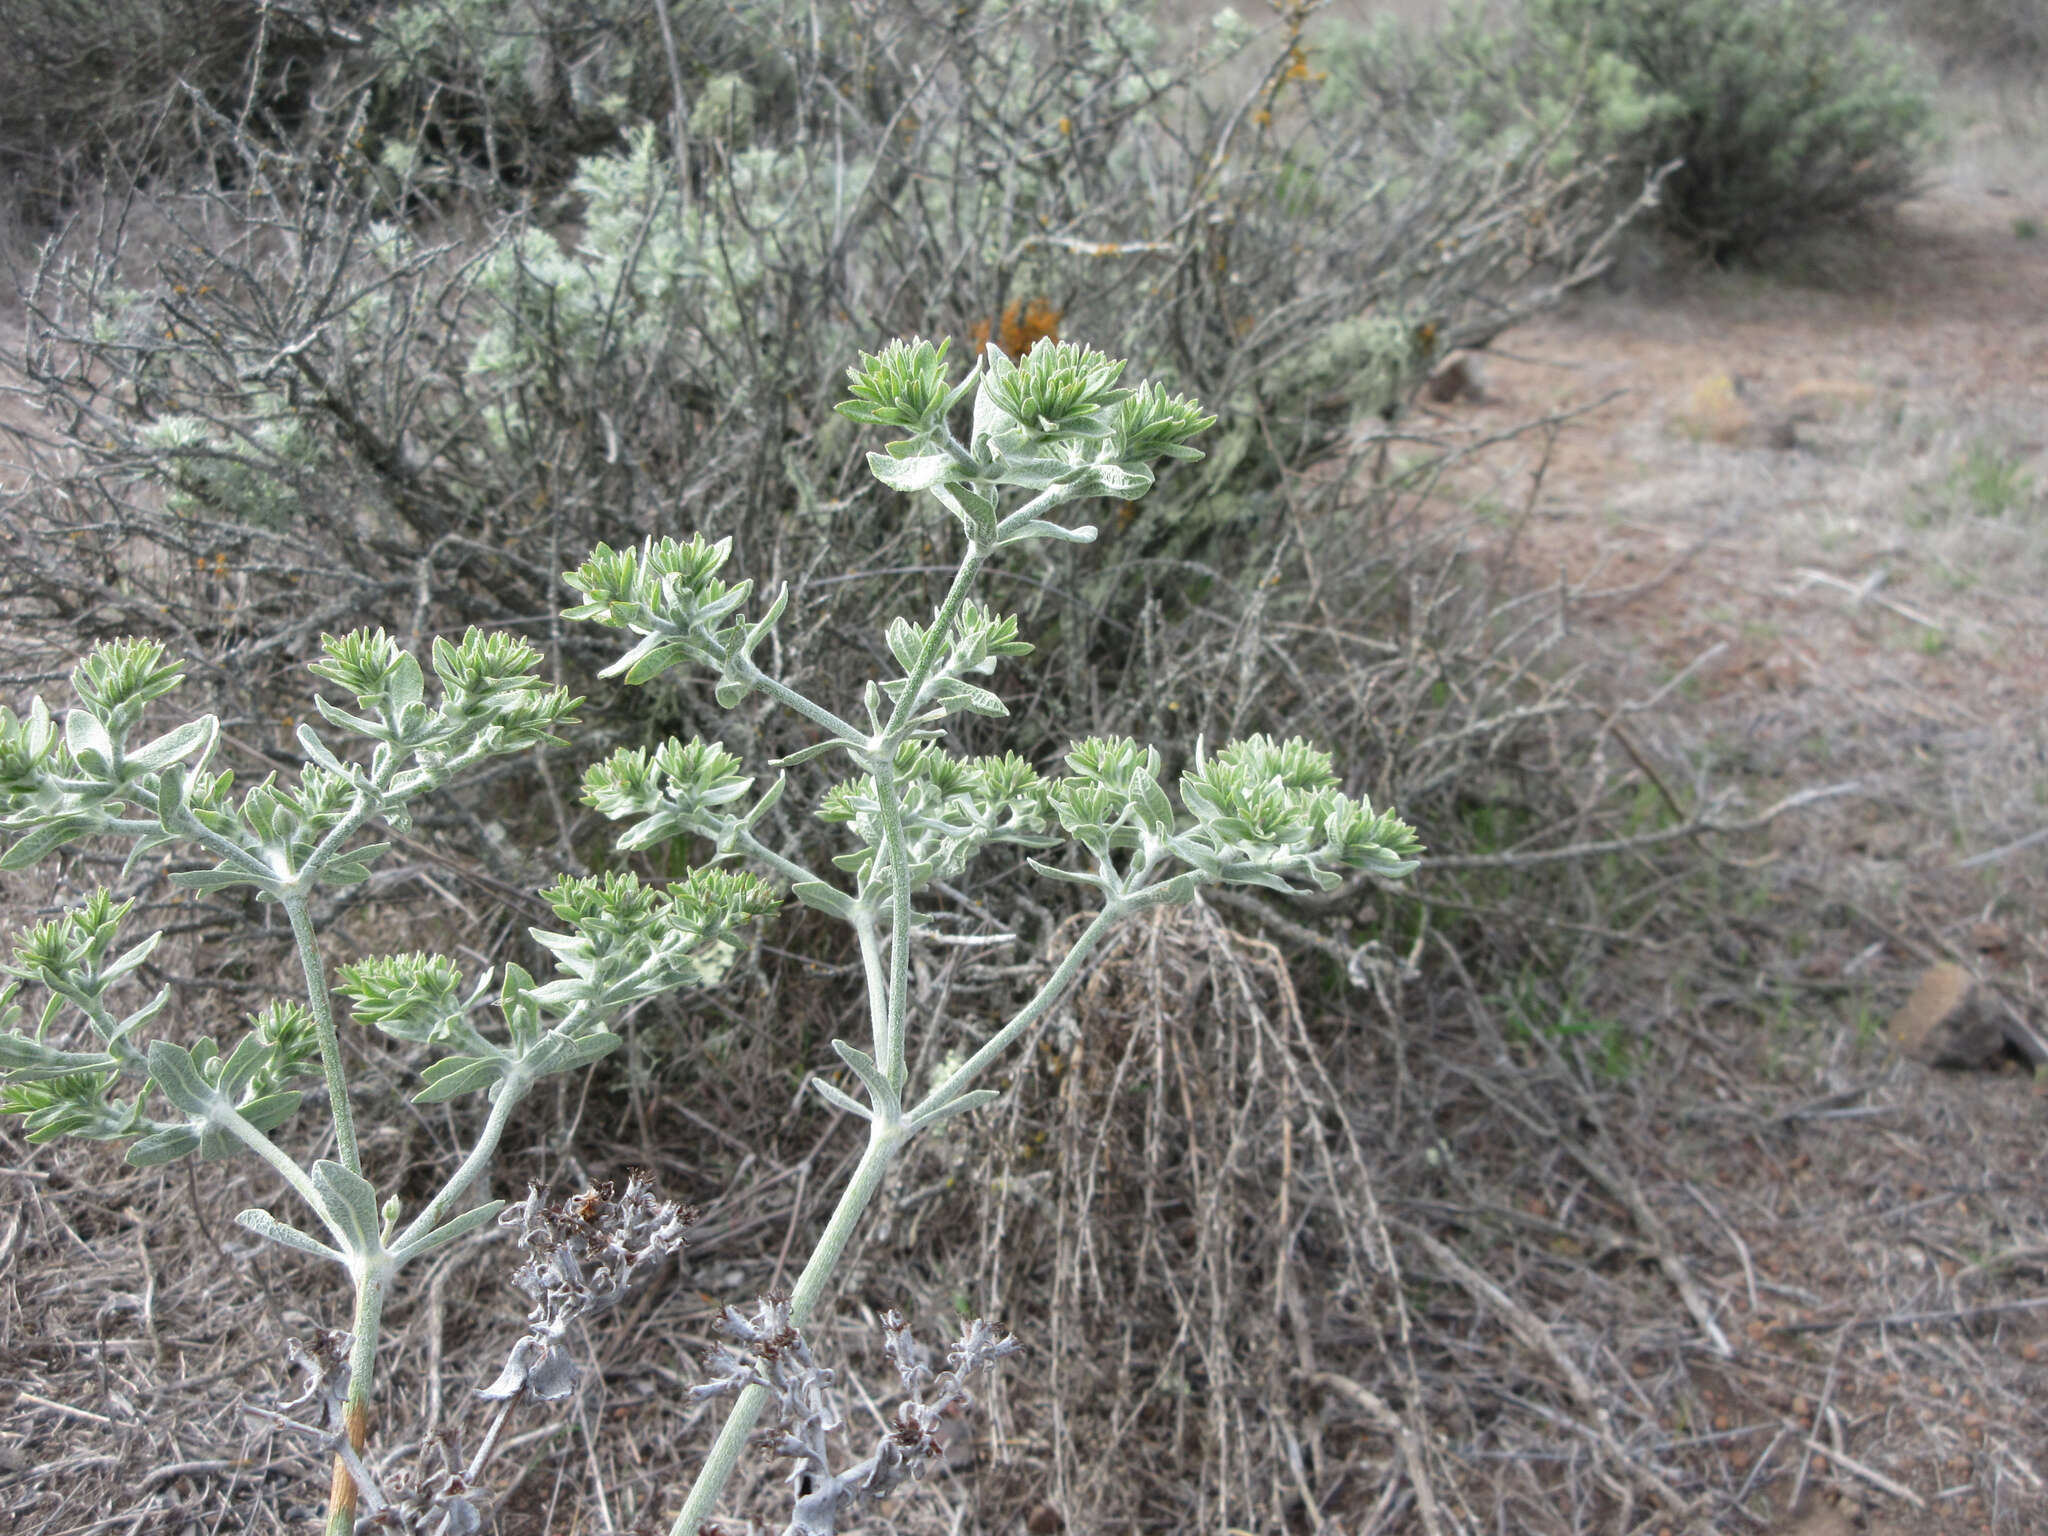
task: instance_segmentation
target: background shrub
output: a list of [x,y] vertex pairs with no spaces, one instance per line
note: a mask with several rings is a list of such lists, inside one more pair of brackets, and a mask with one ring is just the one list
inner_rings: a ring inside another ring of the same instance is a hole
[[118,182],[187,170],[211,154],[217,138],[205,125],[209,111],[225,113],[247,134],[267,140],[317,119],[324,108],[319,95],[337,55],[362,41],[354,0],[301,9],[216,0],[14,0],[0,9],[0,194],[28,224],[48,223],[72,211],[110,177]]
[[1909,74],[1906,58],[1829,0],[1533,0],[1512,12],[1469,8],[1436,33],[1418,36],[1387,27],[1346,47],[1342,67],[1359,88],[1396,105],[1413,120],[1441,123],[1474,148],[1543,143],[1562,163],[1606,163],[1622,188],[1634,188],[1668,165],[1660,200],[1664,223],[1715,256],[1740,255],[1770,238],[1899,199],[1913,190],[1917,153],[1931,109]]
[[[925,529],[866,481],[857,434],[830,410],[844,359],[891,336],[1074,336],[1130,357],[1133,369],[1211,403],[1222,417],[1202,476],[1175,476],[1091,552],[1054,557],[1018,589],[1027,617],[1075,638],[1073,685],[1129,648],[1088,649],[1160,595],[1177,600],[1214,582],[1226,549],[1289,518],[1303,476],[1355,452],[1355,424],[1398,414],[1439,356],[1485,338],[1598,268],[1611,233],[1603,175],[1542,150],[1402,136],[1364,95],[1328,81],[1302,17],[1257,33],[1229,15],[1184,46],[1169,46],[1140,5],[1057,0],[935,6],[901,0],[815,24],[808,8],[669,6],[674,67],[654,4],[404,7],[332,46],[321,113],[285,136],[195,96],[184,104],[206,153],[146,178],[51,238],[29,287],[24,377],[42,418],[20,436],[36,475],[0,509],[13,560],[3,581],[23,631],[59,647],[143,622],[172,629],[257,716],[267,670],[307,654],[321,629],[378,621],[408,635],[465,623],[549,626],[563,551],[696,527],[732,535],[748,566],[795,580],[809,621],[789,642],[820,659],[923,577]],[[876,577],[849,582],[835,566],[845,549],[871,550]]]
[[1989,66],[1996,72],[2027,72],[2048,58],[2048,8],[2032,0],[1899,0],[1893,8],[1907,26],[1942,50],[1944,68],[1963,62]]

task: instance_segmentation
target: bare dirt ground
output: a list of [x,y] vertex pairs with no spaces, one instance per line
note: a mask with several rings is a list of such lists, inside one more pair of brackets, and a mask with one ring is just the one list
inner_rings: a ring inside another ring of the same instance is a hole
[[[1574,415],[1463,491],[1491,527],[1474,548],[1558,590],[1559,615],[1628,699],[1664,702],[1632,722],[1645,769],[1687,801],[1718,787],[1759,805],[1795,787],[1845,783],[1854,789],[1778,824],[1747,856],[1756,979],[1749,999],[1725,998],[1750,1024],[1700,1034],[1727,1054],[1680,1062],[1684,1078],[1644,1095],[1649,1125],[1676,1116],[1639,1148],[1663,1174],[1656,1203],[1697,1181],[1716,1195],[1726,1293],[1748,1341],[1736,1367],[1695,1371],[1702,1412],[1754,1500],[1736,1499],[1728,1528],[1821,1534],[2043,1529],[2043,1221],[2045,1104],[2021,1061],[1990,1031],[1961,1073],[1897,1049],[1925,1020],[1893,1019],[1930,963],[1959,963],[1983,983],[1987,1010],[2041,1025],[2048,808],[2048,169],[2010,102],[1986,102],[1943,172],[1892,223],[1814,244],[1774,277],[1639,262],[1606,289],[1502,338],[1472,369],[1482,392],[1433,408],[1436,426],[1482,434],[1550,411]],[[1752,1107],[1769,1084],[1804,1084],[1811,1103],[1777,1110],[1775,1126],[1802,1125],[1795,1150],[1718,1129],[1717,1096]],[[2026,1283],[1986,1294],[1993,1272]]]

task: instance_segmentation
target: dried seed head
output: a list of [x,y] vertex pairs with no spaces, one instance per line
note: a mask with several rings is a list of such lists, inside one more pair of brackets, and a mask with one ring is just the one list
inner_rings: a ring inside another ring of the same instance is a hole
[[656,1198],[651,1178],[644,1170],[633,1170],[622,1193],[605,1180],[557,1205],[549,1205],[540,1186],[531,1186],[527,1200],[500,1215],[500,1224],[517,1230],[519,1243],[529,1256],[513,1275],[513,1282],[532,1299],[528,1332],[514,1344],[498,1377],[478,1395],[497,1401],[525,1393],[541,1400],[561,1400],[573,1391],[579,1370],[562,1342],[573,1323],[611,1309],[668,1257],[680,1251],[697,1212]]

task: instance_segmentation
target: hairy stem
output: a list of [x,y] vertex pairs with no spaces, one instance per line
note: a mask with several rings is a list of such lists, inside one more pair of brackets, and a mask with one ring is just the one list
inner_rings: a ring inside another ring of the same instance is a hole
[[873,776],[881,824],[883,851],[890,870],[890,953],[881,1009],[876,1020],[875,1056],[883,1075],[900,1096],[905,1068],[904,1036],[907,1022],[909,940],[912,915],[909,888],[909,861],[891,747],[876,755]]
[[836,737],[857,741],[865,734],[832,712],[762,670],[748,660],[746,676],[750,684],[799,714],[819,725]]
[[[360,1463],[368,1437],[368,1408],[380,1328],[384,1285],[382,1272],[367,1266],[358,1266],[351,1340],[349,1383],[343,1406],[343,1425],[349,1447]],[[335,1458],[325,1536],[353,1536],[359,1493],[354,1479],[341,1455]]]
[[327,1220],[325,1206],[306,1171],[242,1115],[224,1106],[215,1110],[214,1121],[274,1169],[324,1224]]
[[824,883],[819,876],[794,860],[765,844],[750,831],[741,829],[737,840],[750,856],[769,866],[793,884],[812,882]]
[[[877,1122],[872,1125],[869,1145],[793,1289],[790,1307],[790,1321],[801,1328],[809,1320],[865,1208],[882,1185],[895,1155],[908,1136],[900,1124],[885,1126]],[[768,1388],[752,1385],[741,1392],[671,1528],[670,1536],[695,1536],[710,1515],[770,1395]]]
[[976,1079],[1019,1035],[1046,1012],[1069,988],[1088,956],[1112,926],[1136,906],[1137,902],[1117,901],[1105,906],[1092,920],[1050,976],[1024,1008],[943,1082],[935,1086],[904,1118],[913,1125],[961,1095]]
[[948,645],[951,627],[990,551],[975,543],[968,551],[937,614],[888,721],[871,766],[879,805],[884,847],[891,874],[891,941],[888,982],[886,1031],[876,1039],[877,1058],[886,1079],[900,1091],[905,1077],[905,1039],[907,1023],[909,953],[912,919],[909,884],[909,861],[894,773],[894,752],[921,712],[923,692]]
[[277,873],[242,845],[205,826],[188,807],[181,812],[167,818],[159,815],[159,826],[197,843],[225,863],[236,866],[252,877],[251,883],[268,890]]
[[888,989],[877,929],[875,912],[863,902],[856,910],[852,921],[859,943],[869,1002],[872,1036],[878,1052],[887,1027],[888,1013]]
[[404,1230],[393,1246],[401,1250],[425,1236],[447,1219],[449,1210],[487,1165],[494,1155],[512,1111],[530,1090],[531,1082],[522,1075],[509,1078],[502,1084],[485,1123],[474,1144],[461,1164]]
[[287,895],[282,900],[293,931],[304,974],[309,1007],[313,1017],[336,1136],[339,1162],[351,1172],[361,1172],[360,1155],[326,974],[304,895]]

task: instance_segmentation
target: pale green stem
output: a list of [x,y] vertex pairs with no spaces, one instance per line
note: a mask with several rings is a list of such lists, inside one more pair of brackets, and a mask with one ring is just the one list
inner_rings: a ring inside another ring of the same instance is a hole
[[853,741],[863,740],[866,734],[824,707],[764,672],[749,659],[747,677],[749,684],[822,727],[833,735]]
[[869,1001],[872,1038],[878,1050],[887,1028],[887,979],[882,959],[874,911],[863,902],[857,909],[852,921],[859,942]]
[[885,1077],[899,1091],[906,1077],[905,1040],[907,1023],[909,955],[912,920],[908,853],[894,777],[894,752],[922,710],[924,689],[949,643],[950,630],[989,551],[976,543],[969,549],[940,608],[889,719],[871,765],[880,810],[884,847],[891,873],[891,936],[886,1031],[877,1037],[877,1057]]
[[876,755],[873,777],[881,823],[883,852],[889,863],[891,923],[889,965],[884,984],[884,1005],[876,1022],[875,1056],[884,1076],[900,1095],[904,1079],[903,1039],[907,1024],[909,940],[912,910],[910,902],[907,842],[903,830],[900,801],[893,768],[893,746]]
[[1028,502],[1002,518],[997,527],[998,541],[1025,523],[1038,518],[1044,513],[1075,499],[1077,493],[1073,484],[1055,484],[1047,488]]
[[304,973],[310,1010],[313,1016],[336,1135],[339,1162],[351,1172],[361,1173],[360,1156],[326,975],[304,895],[294,894],[281,898],[292,927]]
[[971,545],[935,618],[923,648],[908,675],[904,689],[891,713],[884,735],[884,747],[891,751],[900,742],[923,705],[923,690],[940,658],[948,647],[951,627],[991,550],[978,545]]
[[424,1236],[446,1220],[450,1209],[485,1168],[494,1155],[512,1112],[527,1094],[533,1084],[520,1075],[505,1080],[475,1143],[461,1164],[398,1237],[393,1246],[400,1249]]
[[161,821],[149,820],[123,819],[117,818],[107,823],[102,830],[109,833],[133,837],[145,836],[156,833],[162,826]]
[[384,774],[372,776],[369,789],[359,789],[348,813],[327,832],[302,864],[301,877],[322,868],[336,856],[344,842],[363,826],[383,805],[390,780],[396,776],[396,753]]
[[227,863],[238,866],[253,877],[252,881],[268,891],[277,878],[277,872],[248,850],[225,836],[206,827],[189,809],[173,823],[160,819],[158,824],[194,841]]
[[130,1077],[145,1079],[149,1076],[146,1054],[135,1047],[124,1037],[117,1038],[118,1022],[102,1005],[77,992],[65,991],[58,993],[84,1014],[110,1055],[114,1057],[121,1072]]
[[[799,1328],[808,1322],[867,1204],[881,1187],[894,1156],[907,1135],[900,1124],[885,1127],[878,1122],[872,1125],[869,1145],[795,1285],[790,1304],[790,1321]],[[750,1386],[741,1392],[672,1526],[670,1536],[695,1536],[712,1511],[771,1393],[764,1387]]]
[[817,882],[824,884],[816,874],[760,841],[751,831],[741,830],[738,839],[749,855],[773,868],[792,884]]
[[270,1165],[307,1204],[313,1213],[326,1223],[325,1208],[307,1173],[264,1134],[233,1109],[222,1106],[214,1112],[214,1121]]
[[[358,1261],[352,1330],[349,1383],[343,1406],[343,1427],[351,1450],[360,1459],[367,1443],[369,1401],[383,1305],[384,1275],[365,1261]],[[353,1536],[359,1493],[343,1459],[337,1455],[334,1465],[325,1536]]]

